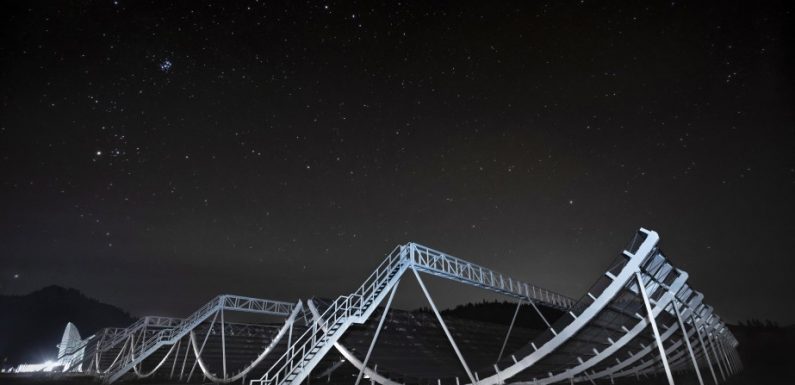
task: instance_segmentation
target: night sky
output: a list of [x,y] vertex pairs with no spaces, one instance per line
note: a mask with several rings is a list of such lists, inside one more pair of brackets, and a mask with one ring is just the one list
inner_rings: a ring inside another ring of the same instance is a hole
[[[795,226],[795,120],[793,109],[793,5],[789,2],[498,2],[300,2],[248,1],[117,1],[2,1],[0,141],[0,294],[23,294],[50,284],[72,287],[137,314],[186,315],[218,293],[228,293],[287,300],[345,294],[354,289],[396,244],[416,241],[576,298],[584,294],[640,226],[660,232],[662,248],[728,322],[765,317],[786,324],[795,322],[792,243]],[[439,283],[432,292],[444,304],[470,300],[467,290],[442,289]],[[409,294],[399,302],[406,307],[424,305]]]

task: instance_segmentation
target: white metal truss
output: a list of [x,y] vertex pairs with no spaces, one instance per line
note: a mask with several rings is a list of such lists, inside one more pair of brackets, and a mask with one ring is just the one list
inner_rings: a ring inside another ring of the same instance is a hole
[[[172,328],[179,324],[183,320],[177,318],[156,316],[147,316],[141,318],[126,328],[107,328],[103,329],[92,338],[86,341],[84,348],[88,353],[83,356],[81,360],[73,362],[71,366],[64,368],[65,373],[76,370],[101,374],[112,368],[116,364],[128,347],[128,342],[131,338],[140,339],[145,334],[155,332],[164,328]],[[100,369],[100,359],[103,354],[121,346],[116,357],[108,368]],[[87,369],[81,369],[84,365]]]
[[[623,327],[625,334],[600,351],[595,350],[592,357],[544,378],[535,378],[526,384],[545,384],[568,380],[575,382],[630,375],[637,375],[659,370],[670,372],[667,355],[677,352],[674,358],[678,366],[681,356],[677,348],[686,346],[681,338],[669,349],[663,349],[664,339],[671,338],[681,325],[675,322],[665,328],[662,334],[656,331],[656,318],[665,313],[675,320],[679,310],[685,315],[698,320],[711,315],[711,308],[706,313],[701,303],[702,295],[692,290],[685,283],[688,274],[671,266],[656,247],[659,237],[655,232],[641,229],[632,246],[622,254],[627,259],[619,271],[607,271],[606,276],[612,280],[597,296],[588,293],[589,299],[582,304],[561,295],[529,285],[491,270],[415,243],[399,246],[384,260],[359,289],[350,295],[339,297],[321,314],[309,303],[314,319],[308,330],[294,341],[290,347],[262,377],[251,381],[251,385],[297,385],[306,378],[317,363],[334,347],[352,364],[373,381],[385,385],[398,385],[397,381],[386,378],[367,366],[337,341],[350,326],[366,321],[408,269],[419,271],[507,295],[532,304],[539,303],[567,310],[572,319],[563,323],[559,330],[550,324],[551,337],[539,346],[533,345],[533,351],[519,358],[512,355],[513,363],[501,368],[495,366],[495,373],[484,376],[470,375],[471,384],[494,385],[505,383],[554,352],[595,319],[602,310],[608,307],[620,292],[629,288],[644,300],[648,317],[639,316],[636,324],[630,328]],[[616,353],[648,329],[654,329],[654,345],[639,348],[639,352],[622,361],[616,358],[617,364],[597,372],[590,369]],[[737,355],[725,348],[731,344],[712,342],[714,356],[719,359],[726,372],[738,365],[732,363]],[[717,338],[718,332],[730,334],[722,323],[714,323],[703,329],[705,334]],[[642,360],[645,355],[653,356],[654,346],[658,346],[658,358],[664,363],[659,369],[653,360]],[[695,338],[695,328],[691,328],[682,338]],[[466,362],[458,351],[458,356],[467,372]],[[676,303],[682,303],[681,309],[668,306]],[[693,362],[698,348],[689,355]],[[662,293],[653,298],[649,297],[654,293]],[[673,383],[673,377],[669,374],[669,382]]]
[[[116,361],[102,376],[103,381],[107,383],[114,382],[132,370],[150,355],[165,345],[173,345],[210,317],[227,310],[239,312],[245,312],[288,317],[297,313],[296,309],[300,308],[300,304],[247,297],[230,295],[219,295],[186,318],[176,323],[155,319],[153,325],[161,327],[155,331],[148,333],[142,333],[136,338],[130,333],[125,333],[131,341],[120,360]],[[145,328],[151,324],[144,321],[142,325],[138,325],[140,321],[130,327],[136,329]],[[165,359],[154,369],[156,370],[164,363]],[[139,376],[146,376],[135,369]],[[226,378],[225,374],[222,378]]]
[[[674,267],[658,248],[659,237],[655,231],[640,229],[618,260],[586,295],[577,300],[540,288],[487,268],[415,243],[400,245],[390,252],[358,289],[351,294],[338,297],[321,311],[310,299],[306,304],[312,320],[307,320],[302,304],[226,295],[217,297],[183,320],[160,317],[147,317],[122,330],[105,330],[81,346],[95,356],[90,369],[107,382],[114,382],[131,371],[139,377],[148,377],[170,362],[172,378],[177,369],[180,350],[184,351],[179,377],[183,377],[189,352],[196,358],[187,376],[188,382],[197,366],[205,379],[220,384],[243,379],[286,339],[278,351],[279,356],[258,370],[261,376],[250,380],[250,385],[300,385],[333,347],[358,370],[355,385],[363,378],[382,385],[402,385],[369,366],[370,357],[399,282],[408,270],[415,276],[467,376],[463,379],[456,378],[456,385],[547,384],[559,382],[585,382],[664,373],[670,385],[674,383],[673,372],[693,369],[700,383],[704,383],[700,368],[707,368],[715,384],[743,368],[736,352],[737,341],[710,306],[703,303],[704,296],[687,285],[688,273]],[[513,325],[512,321],[493,370],[475,372],[470,368],[438,311],[419,273],[424,273],[509,296],[518,301],[516,315],[521,305],[530,304],[548,328],[520,350],[504,352]],[[258,333],[257,327],[231,324],[225,321],[224,311],[247,312],[285,317],[285,322],[251,364],[233,373],[228,372],[226,356],[226,336],[240,332]],[[366,355],[359,358],[339,340],[352,325],[365,323],[382,304],[386,303]],[[595,330],[607,340],[582,353],[575,362],[560,364],[540,377],[537,364],[548,362],[585,342]],[[212,373],[201,357],[211,332],[220,334],[222,359],[220,373]],[[141,368],[141,362],[165,345],[169,350],[148,371]],[[538,309],[538,304],[563,310],[562,318],[550,323]],[[609,312],[622,314],[621,325],[606,324],[600,316]],[[99,358],[104,351],[116,355],[109,367],[101,368]],[[302,316],[306,327],[294,336],[293,325]],[[205,333],[196,332],[198,325],[208,323]],[[328,374],[343,363],[339,362],[330,367]]]
[[[644,346],[638,346],[637,350],[627,357],[616,358],[617,364],[608,367],[602,371],[598,372],[594,372],[589,375],[593,378],[612,378],[617,377],[626,372],[633,375],[638,371],[638,367],[631,366],[649,355],[655,349],[656,344]],[[677,330],[678,325],[672,325],[663,332],[660,337],[660,341],[665,341],[674,334]],[[635,336],[645,329],[648,324],[648,320],[644,319],[635,326],[633,335]],[[654,312],[656,318],[662,313],[663,309],[658,303]],[[684,310],[684,315],[690,315],[690,308]],[[672,284],[671,287],[673,288],[683,285]],[[700,298],[695,298],[696,302],[700,302]],[[622,343],[625,347],[630,342]]]
[[[217,383],[228,383],[236,381],[244,377],[272,352],[275,347],[283,338],[287,334],[291,331],[294,323],[303,307],[300,301],[292,310],[289,314],[287,319],[277,334],[263,351],[247,366],[231,376],[227,374],[225,366],[226,362],[224,358],[223,377],[218,377],[211,373],[207,366],[202,359],[200,350],[196,341],[195,333],[192,330],[189,335],[191,347],[194,353],[195,358],[204,376],[211,381]],[[222,348],[225,347],[225,343],[222,339]],[[221,335],[224,336],[223,330]],[[208,336],[210,332],[208,329]]]
[[537,303],[541,303],[551,307],[567,310],[574,304],[574,300],[557,293],[520,281],[492,270],[415,243],[410,243],[405,246],[410,252],[410,264],[414,269],[444,278],[493,291],[521,300]]

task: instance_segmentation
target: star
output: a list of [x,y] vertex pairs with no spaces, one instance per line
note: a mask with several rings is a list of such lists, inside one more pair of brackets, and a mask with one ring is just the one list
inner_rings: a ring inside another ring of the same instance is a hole
[[[185,291],[159,297],[156,284],[145,290],[111,290],[101,296],[124,310],[188,314],[209,295],[235,290],[255,293],[274,285],[281,299],[311,295],[316,286],[305,284],[333,255],[347,265],[324,291],[346,294],[345,282],[359,282],[373,259],[399,243],[417,241],[467,257],[485,258],[504,244],[522,246],[487,267],[510,266],[533,282],[536,261],[519,255],[567,251],[551,238],[531,247],[526,237],[568,236],[582,248],[620,248],[632,227],[647,226],[683,243],[696,233],[706,253],[687,253],[688,265],[703,272],[718,256],[762,253],[775,262],[764,266],[742,300],[733,301],[727,288],[745,273],[737,262],[699,284],[698,290],[725,295],[723,303],[733,321],[754,316],[750,310],[776,302],[763,292],[786,290],[785,269],[793,260],[770,240],[785,239],[795,186],[789,94],[769,91],[766,80],[788,79],[787,48],[781,29],[788,12],[785,5],[768,5],[750,12],[763,22],[747,26],[730,9],[693,4],[710,12],[668,12],[665,4],[604,7],[589,3],[550,8],[541,2],[473,7],[461,4],[440,8],[426,2],[362,7],[326,1],[263,5],[264,1],[216,3],[158,1],[144,7],[127,7],[124,0],[89,3],[84,11],[105,21],[85,24],[84,14],[35,4],[5,5],[5,28],[19,36],[34,36],[8,47],[6,98],[15,105],[0,121],[0,142],[13,144],[0,155],[4,170],[0,199],[7,204],[0,219],[4,270],[0,281],[29,289],[50,285],[55,277],[88,277],[58,281],[97,291],[111,279],[118,288],[133,288],[155,261],[164,279]],[[561,290],[573,295],[602,268],[570,269],[570,260],[558,258],[547,267],[566,278],[554,280]],[[311,275],[271,274],[266,285],[245,279],[259,260],[275,272],[305,267]],[[669,17],[673,22],[704,26],[705,33],[655,27]],[[770,307],[769,317],[795,321],[795,307]],[[739,226],[711,226],[714,222],[749,223],[760,230],[753,241]],[[113,275],[98,278],[83,274],[81,266],[89,263]],[[29,277],[15,270],[29,267],[30,244],[35,244],[36,271]],[[138,295],[152,296],[158,303],[142,305]],[[228,273],[216,279],[218,266],[230,267]],[[228,255],[235,264],[224,265],[217,255]],[[751,202],[750,208],[735,207],[738,199]],[[449,294],[448,303],[471,300]],[[566,192],[585,197],[579,204]],[[95,42],[74,47],[71,40]],[[662,60],[660,71],[647,71]],[[413,307],[411,294],[402,305]],[[566,28],[573,21],[583,29]]]
[[159,65],[159,67],[161,71],[166,73],[170,71],[173,65],[173,63],[168,59],[164,59]]

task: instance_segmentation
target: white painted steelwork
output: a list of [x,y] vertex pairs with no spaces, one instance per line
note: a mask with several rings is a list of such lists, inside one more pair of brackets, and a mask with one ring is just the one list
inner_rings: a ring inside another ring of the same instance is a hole
[[[711,309],[705,313],[701,304],[702,295],[686,286],[687,274],[671,265],[657,247],[659,237],[655,232],[641,229],[631,245],[623,254],[625,260],[619,267],[604,274],[612,281],[597,293],[589,293],[578,301],[524,283],[491,270],[418,244],[410,243],[396,248],[356,292],[337,299],[321,314],[309,303],[315,318],[310,327],[260,379],[251,380],[251,385],[299,385],[333,346],[353,365],[372,381],[384,385],[400,384],[370,369],[349,350],[339,343],[339,339],[351,325],[365,322],[408,269],[426,273],[496,292],[533,304],[540,303],[568,310],[569,320],[549,325],[549,336],[540,341],[530,341],[533,349],[520,357],[511,354],[512,361],[499,363],[491,375],[469,375],[471,385],[494,385],[510,382],[525,384],[546,384],[568,380],[572,382],[592,381],[659,370],[671,373],[664,355],[675,351],[661,346],[665,340],[672,337],[681,326],[675,322],[661,334],[655,330],[655,319],[664,315],[667,320],[676,320],[679,309],[667,308],[675,302],[682,303],[681,313],[700,321],[711,314]],[[609,339],[610,345],[600,351],[594,349],[589,358],[540,378],[512,381],[514,377],[521,378],[521,374],[558,350],[597,320],[602,310],[614,307],[619,293],[634,292],[645,302],[647,317],[639,316],[631,328],[621,326],[625,334]],[[715,355],[728,370],[737,356],[727,348],[728,343],[714,342],[712,346]],[[642,337],[644,331],[653,331],[653,344],[640,346],[636,352],[623,360],[615,356]],[[713,323],[703,329],[708,335],[725,341],[727,330],[722,323]],[[657,346],[664,363],[659,368],[642,357],[651,354],[653,346]],[[446,333],[466,372],[471,373],[450,335]],[[603,366],[607,358],[613,358],[617,364]],[[695,327],[684,335],[694,335]],[[685,346],[680,339],[674,346]],[[681,358],[680,352],[675,350],[676,358]],[[442,328],[446,331],[443,321],[439,318]],[[601,370],[592,369],[602,364]],[[673,375],[667,374],[672,384]]]
[[[311,319],[307,319],[301,302],[291,303],[236,296],[218,296],[184,320],[148,316],[125,329],[105,330],[89,343],[74,347],[93,352],[89,370],[99,374],[105,382],[114,382],[131,371],[141,377],[151,376],[171,359],[170,378],[177,372],[182,339],[186,341],[179,378],[183,379],[189,352],[193,355],[193,366],[186,375],[189,382],[197,366],[205,379],[220,384],[244,379],[259,365],[257,377],[249,380],[249,385],[300,385],[333,348],[345,359],[330,364],[320,375],[326,376],[347,362],[357,368],[356,385],[364,378],[381,385],[399,385],[403,383],[378,372],[371,356],[399,283],[407,271],[415,275],[437,321],[466,374],[466,378],[433,378],[438,385],[474,385],[577,383],[628,377],[639,377],[663,372],[671,385],[674,381],[673,373],[694,369],[699,382],[704,385],[699,367],[708,367],[715,384],[742,369],[742,365],[736,352],[737,341],[710,306],[703,303],[704,296],[687,285],[688,274],[674,266],[658,247],[659,237],[655,231],[640,229],[627,247],[595,284],[578,301],[417,243],[408,243],[395,248],[354,293],[338,297],[321,310],[310,299],[306,303]],[[448,329],[419,273],[428,274],[505,295],[518,301],[517,308],[504,340],[494,342],[502,346],[493,368],[472,368]],[[249,365],[231,375],[227,370],[227,324],[224,314],[226,310],[285,316],[285,321],[275,336]],[[529,304],[548,328],[516,351],[505,351],[520,305]],[[364,357],[359,358],[339,341],[351,326],[366,323],[382,303],[386,303]],[[201,356],[213,329],[220,333],[221,373],[213,373]],[[170,349],[149,371],[141,370],[141,362],[164,345]],[[539,309],[539,305],[564,310],[559,320],[547,320]],[[99,356],[105,351],[117,354],[109,367],[101,369]],[[200,337],[194,330],[204,322],[210,322],[205,335]],[[303,316],[304,327],[294,332],[294,322]]]

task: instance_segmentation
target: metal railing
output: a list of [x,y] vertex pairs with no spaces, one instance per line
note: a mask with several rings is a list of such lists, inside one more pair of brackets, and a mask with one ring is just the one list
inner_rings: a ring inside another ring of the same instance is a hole
[[541,303],[567,311],[574,303],[574,299],[562,295],[536,286],[519,281],[490,269],[461,259],[416,243],[408,243],[412,251],[412,263],[418,269],[428,273],[497,292],[517,298]]
[[216,312],[225,309],[236,311],[251,312],[279,315],[289,315],[296,305],[292,303],[230,295],[219,295],[208,302],[173,328],[162,329],[148,337],[144,335],[142,343],[130,348],[130,353],[123,362],[113,370],[109,371],[105,379],[108,383],[113,382],[122,376],[138,363],[164,345],[174,343],[192,330]]
[[391,288],[406,268],[412,267],[424,272],[530,301],[539,302],[558,308],[567,309],[574,303],[572,299],[544,289],[518,281],[497,272],[415,243],[410,243],[396,247],[352,294],[339,297],[329,305],[316,321],[299,337],[286,350],[260,379],[251,381],[251,385],[284,385],[303,380],[309,370],[301,370],[311,368],[336,341],[343,332],[354,322],[361,323],[375,310],[379,301],[377,297],[385,295],[387,289]]
[[286,351],[259,380],[252,380],[251,384],[280,384],[302,380],[306,375],[306,371],[299,371],[305,367],[313,365],[322,357],[321,350],[328,350],[350,324],[354,322],[364,322],[368,314],[374,311],[377,297],[386,293],[388,288],[396,282],[400,277],[401,270],[406,267],[408,251],[402,246],[398,246],[390,253],[356,291],[349,295],[339,297],[328,306],[316,322],[312,323],[310,327],[289,346]]

